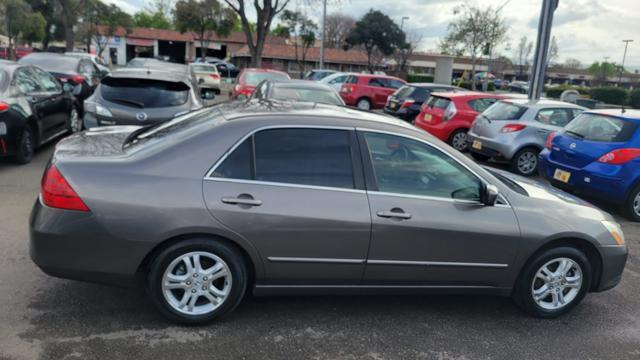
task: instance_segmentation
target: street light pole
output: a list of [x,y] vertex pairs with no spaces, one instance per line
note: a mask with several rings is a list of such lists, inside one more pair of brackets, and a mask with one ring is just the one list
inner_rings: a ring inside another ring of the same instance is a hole
[[320,51],[319,68],[322,69],[324,68],[324,46],[325,42],[326,22],[326,18],[327,0],[323,0],[323,4],[322,25],[321,36]]
[[401,24],[400,29],[402,32],[403,28],[404,21],[409,19],[409,17],[405,16],[403,16],[401,20]]
[[544,0],[542,6],[538,29],[537,41],[532,70],[531,84],[528,96],[529,100],[536,100],[540,99],[544,83],[550,39],[551,30],[554,12],[558,5],[559,0]]
[[623,56],[622,63],[620,70],[619,81],[619,86],[622,86],[622,78],[624,70],[624,66],[625,64],[627,51],[629,43],[634,41],[629,39],[630,40],[622,40],[625,44],[625,48]]

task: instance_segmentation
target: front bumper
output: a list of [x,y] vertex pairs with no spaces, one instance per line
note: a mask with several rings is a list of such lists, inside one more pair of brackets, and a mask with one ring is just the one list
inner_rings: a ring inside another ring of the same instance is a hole
[[[500,137],[496,139],[483,137],[476,134],[470,130],[467,134],[467,139],[468,147],[470,151],[497,159],[509,161],[515,154],[517,147],[512,144],[512,139]],[[473,145],[474,141],[479,141],[482,145],[481,149],[474,148]]]
[[627,246],[612,246],[608,247],[600,247],[600,252],[603,257],[603,263],[601,275],[599,281],[593,291],[600,292],[610,289],[618,285],[622,278],[628,255],[628,250]]

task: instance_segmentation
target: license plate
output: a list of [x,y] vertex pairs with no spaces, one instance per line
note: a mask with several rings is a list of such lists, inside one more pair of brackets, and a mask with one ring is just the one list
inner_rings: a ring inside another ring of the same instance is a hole
[[554,179],[564,183],[568,183],[569,179],[570,179],[571,173],[560,169],[556,169],[553,177]]
[[430,122],[431,118],[432,120],[432,115],[430,114],[425,114],[424,117],[424,121],[429,122]]
[[472,147],[477,150],[481,150],[482,148],[482,143],[480,141],[476,140],[474,140],[472,144]]

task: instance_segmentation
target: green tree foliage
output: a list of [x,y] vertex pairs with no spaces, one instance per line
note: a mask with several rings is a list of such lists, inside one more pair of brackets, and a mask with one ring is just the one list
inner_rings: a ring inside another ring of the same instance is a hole
[[290,36],[289,29],[281,24],[278,24],[274,30],[272,30],[271,34],[275,36],[286,38],[289,38]]
[[373,72],[376,65],[374,59],[377,53],[386,56],[392,55],[398,49],[406,47],[406,35],[393,20],[383,13],[372,9],[359,20],[346,38],[346,43],[350,46],[362,46],[365,50],[367,54],[368,66],[369,71]]
[[629,103],[632,107],[636,109],[640,109],[640,89],[635,89],[631,91],[629,95]]
[[76,28],[78,34],[89,50],[92,42],[96,45],[96,51],[97,55],[101,56],[107,44],[108,38],[115,35],[116,31],[121,27],[124,28],[126,33],[130,32],[134,24],[132,17],[113,4],[108,5],[99,0],[87,0],[84,4],[79,15],[81,19],[81,21]]
[[64,29],[59,14],[59,7],[56,0],[25,0],[31,7],[33,11],[42,14],[46,22],[44,32],[44,37],[42,40],[43,49],[47,49],[50,41],[60,41],[64,40]]
[[6,34],[9,39],[10,58],[15,59],[15,47],[16,43],[19,39],[28,42],[41,41],[44,36],[44,28],[46,22],[41,14],[33,12],[31,6],[22,0],[0,0],[0,14],[2,14],[2,23]]
[[176,4],[174,12],[174,23],[177,29],[183,33],[189,31],[195,32],[199,37],[201,43],[200,56],[205,56],[202,52],[202,48],[208,48],[211,37],[215,34],[219,36],[227,36],[234,27],[237,21],[237,17],[233,11],[216,0],[179,0]]
[[318,30],[318,26],[304,14],[299,11],[284,10],[281,16],[281,20],[291,42],[293,43],[295,51],[295,57],[300,74],[300,78],[302,78],[306,69],[306,56],[310,47],[314,46],[316,39],[316,33]]
[[133,16],[133,20],[136,27],[150,28],[159,29],[172,29],[172,25],[171,20],[164,16],[163,12],[158,12],[150,13],[144,10],[136,12]]
[[588,69],[588,71],[593,77],[592,83],[597,86],[606,84],[608,77],[613,77],[619,74],[621,70],[620,66],[612,62],[602,61],[604,62],[594,62]]

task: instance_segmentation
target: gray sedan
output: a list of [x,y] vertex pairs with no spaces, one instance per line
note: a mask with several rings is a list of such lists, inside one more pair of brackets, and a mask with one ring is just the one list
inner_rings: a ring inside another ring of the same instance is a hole
[[510,99],[497,102],[477,117],[467,135],[467,140],[471,154],[476,160],[485,161],[492,157],[496,160],[509,162],[511,171],[517,174],[527,176],[533,175],[537,171],[538,153],[544,148],[546,140],[551,133],[560,130],[578,115],[587,109],[573,104],[550,100],[540,100],[531,102],[527,99]]
[[59,142],[43,178],[40,198],[35,202],[30,221],[30,251],[33,261],[48,275],[118,285],[144,284],[156,307],[170,320],[190,324],[202,324],[234,310],[248,290],[255,295],[401,293],[462,293],[512,296],[523,309],[535,316],[549,318],[564,314],[579,303],[587,293],[610,289],[620,282],[628,252],[621,229],[611,216],[572,196],[526,179],[483,168],[433,137],[401,121],[387,117],[346,108],[305,103],[271,103],[264,101],[222,104],[149,127],[103,127],[74,135]]

